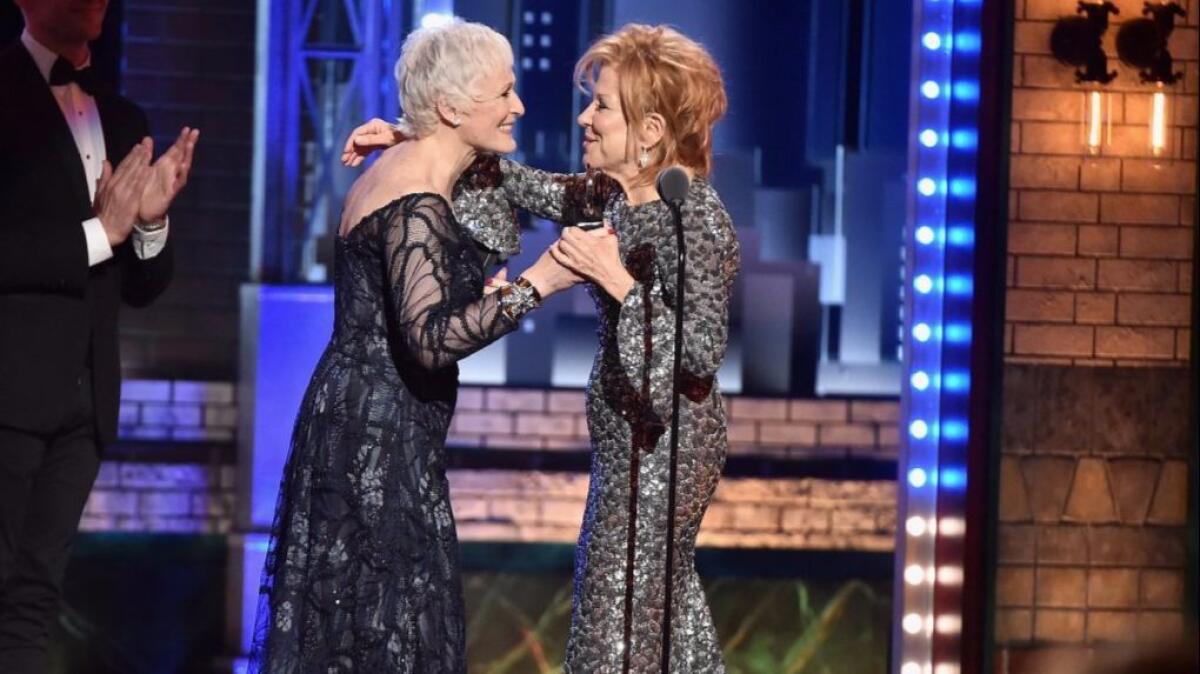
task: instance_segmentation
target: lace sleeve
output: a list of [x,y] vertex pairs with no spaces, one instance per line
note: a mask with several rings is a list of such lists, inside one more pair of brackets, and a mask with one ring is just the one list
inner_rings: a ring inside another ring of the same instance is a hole
[[461,256],[472,255],[468,242],[462,236],[445,201],[435,194],[408,200],[404,208],[398,208],[383,231],[383,242],[389,286],[389,330],[403,342],[409,355],[428,369],[439,369],[466,357],[513,330],[518,324],[502,312],[498,293],[483,295],[481,278],[464,278]]

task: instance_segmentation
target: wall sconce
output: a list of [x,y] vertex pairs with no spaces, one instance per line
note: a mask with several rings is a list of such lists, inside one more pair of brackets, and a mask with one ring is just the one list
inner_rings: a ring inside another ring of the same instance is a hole
[[1101,40],[1108,27],[1108,14],[1119,14],[1118,8],[1111,2],[1089,2],[1079,1],[1076,10],[1084,16],[1064,17],[1058,20],[1051,34],[1051,51],[1060,62],[1076,67],[1075,83],[1083,85],[1083,98],[1081,106],[1081,141],[1089,155],[1099,154],[1102,145],[1111,142],[1111,95],[1101,87],[1116,78],[1117,72],[1108,70],[1107,56],[1102,47]]
[[1118,31],[1116,43],[1119,57],[1125,63],[1138,69],[1140,80],[1144,83],[1154,83],[1155,87],[1151,100],[1148,134],[1151,154],[1156,157],[1163,156],[1168,151],[1169,129],[1169,115],[1172,110],[1173,98],[1167,88],[1182,78],[1182,73],[1174,71],[1173,60],[1166,44],[1174,27],[1175,16],[1187,15],[1180,5],[1174,2],[1147,2],[1143,7],[1143,15],[1149,17],[1132,20],[1123,24]]

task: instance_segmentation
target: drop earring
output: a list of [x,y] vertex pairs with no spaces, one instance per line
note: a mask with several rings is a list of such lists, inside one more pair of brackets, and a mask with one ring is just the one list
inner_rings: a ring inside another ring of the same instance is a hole
[[650,162],[650,156],[649,152],[647,148],[643,147],[640,152],[638,159],[639,168],[646,168]]

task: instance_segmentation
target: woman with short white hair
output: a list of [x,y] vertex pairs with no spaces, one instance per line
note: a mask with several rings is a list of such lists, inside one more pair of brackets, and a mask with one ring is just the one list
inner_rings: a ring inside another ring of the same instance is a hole
[[452,187],[479,153],[506,153],[515,149],[511,128],[524,109],[513,88],[512,53],[507,40],[483,25],[459,22],[416,31],[406,40],[395,71],[408,139],[390,148],[354,183],[347,197],[336,242],[334,331],[302,401],[285,468],[262,581],[251,672],[466,673],[464,611],[457,559],[457,542],[445,471],[444,445],[458,389],[457,361],[514,330],[522,316],[551,294],[580,280],[547,254],[513,282],[485,291],[485,259],[515,233],[480,231],[476,237],[457,220],[450,203]]

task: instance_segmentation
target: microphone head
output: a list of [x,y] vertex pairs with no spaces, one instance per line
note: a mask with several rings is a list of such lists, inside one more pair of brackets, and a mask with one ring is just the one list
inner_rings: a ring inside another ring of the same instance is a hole
[[689,177],[682,167],[675,165],[662,170],[657,177],[656,184],[658,193],[664,201],[674,204],[681,204],[686,200],[690,182]]

